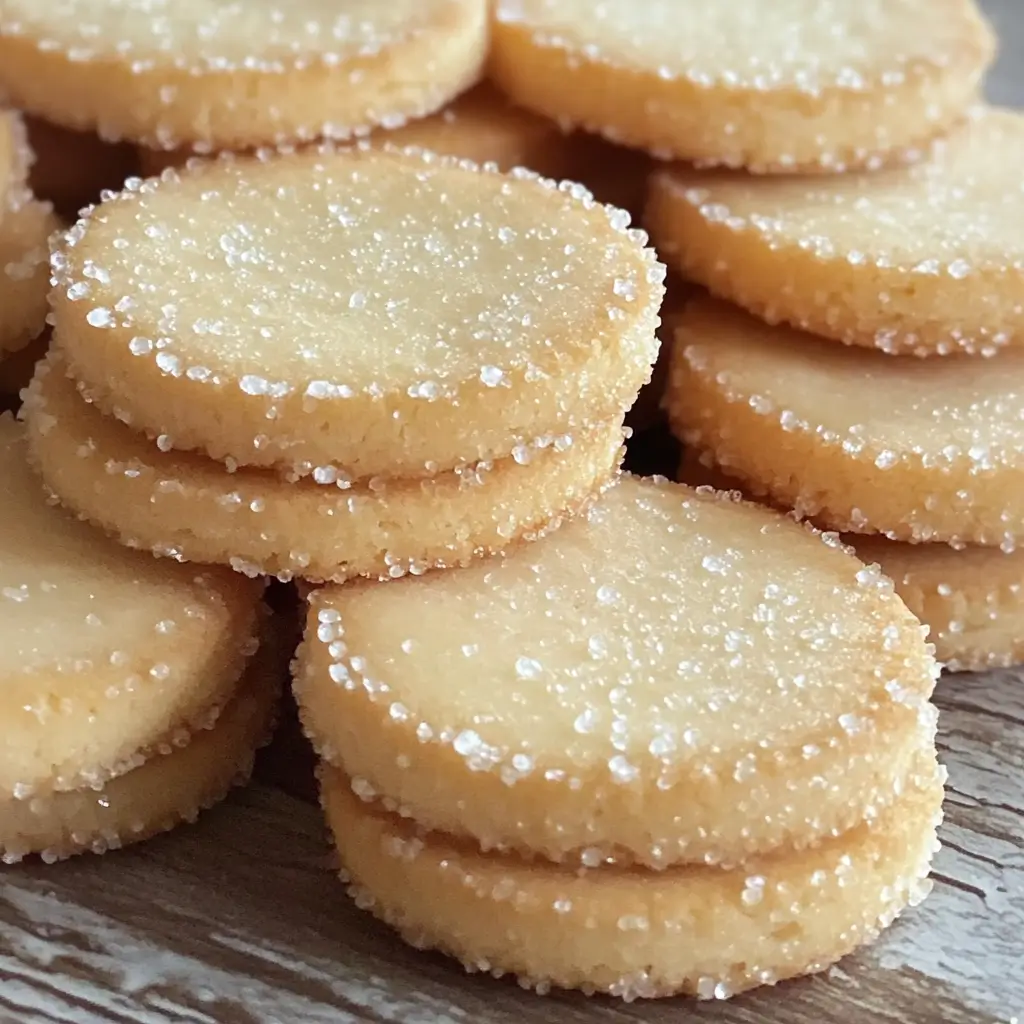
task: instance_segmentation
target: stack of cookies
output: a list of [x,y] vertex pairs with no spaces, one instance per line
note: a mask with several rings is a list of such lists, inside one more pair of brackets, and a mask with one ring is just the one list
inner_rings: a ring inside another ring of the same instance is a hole
[[44,331],[47,311],[46,298],[48,287],[48,236],[59,227],[49,204],[36,200],[26,183],[32,159],[22,120],[17,114],[0,109],[0,396],[14,396],[27,379],[38,352],[34,343]]
[[934,746],[936,714],[929,701],[937,671],[921,627],[877,570],[866,568],[830,536],[726,495],[626,476],[584,514],[542,540],[492,560],[418,579],[326,587],[313,594],[294,683],[304,722],[322,758],[322,799],[355,898],[417,945],[444,950],[473,970],[512,974],[540,991],[554,984],[634,998],[685,992],[715,998],[824,967],[867,940],[924,894],[943,792]]
[[280,686],[282,653],[273,641],[256,653],[265,623],[261,585],[222,569],[200,571],[123,549],[47,503],[26,464],[24,430],[6,413],[0,419],[0,675],[4,721],[0,758],[0,859],[10,864],[33,852],[51,861],[85,850],[100,852],[136,841],[190,819],[249,775],[256,747],[268,737]]
[[592,498],[611,479],[621,458],[624,416],[651,371],[664,270],[621,212],[594,203],[586,192],[522,174],[511,177],[423,154],[361,148],[206,161],[127,190],[79,221],[54,261],[53,351],[39,369],[24,405],[33,461],[59,501],[128,544],[181,560],[227,564],[249,574],[331,581],[362,575],[389,578],[461,562],[545,531]]
[[976,669],[1014,663],[1024,657],[1024,554],[1015,548],[1024,531],[1024,328],[1024,247],[1019,238],[1024,206],[1015,168],[1024,156],[1024,117],[1000,110],[981,110],[914,166],[825,178],[762,179],[673,168],[655,176],[646,219],[662,250],[684,273],[751,313],[712,299],[691,304],[676,335],[666,405],[675,430],[696,456],[749,493],[843,533],[864,560],[879,562],[917,614],[930,626],[939,657],[951,669]]

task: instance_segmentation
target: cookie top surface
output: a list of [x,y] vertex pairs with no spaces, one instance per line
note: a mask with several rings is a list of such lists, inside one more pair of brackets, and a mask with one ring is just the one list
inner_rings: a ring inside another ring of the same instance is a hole
[[0,792],[28,793],[40,785],[69,789],[117,771],[118,763],[214,707],[223,691],[235,684],[256,633],[260,585],[223,570],[201,571],[123,549],[45,502],[41,484],[28,469],[22,428],[7,416],[0,418],[0,643],[4,742],[0,749]]
[[705,172],[675,166],[656,173],[646,220],[655,238],[685,274],[772,321],[782,320],[837,340],[921,353],[990,348],[1024,337],[1024,321],[1017,298],[1024,271],[1024,190],[1014,169],[1024,160],[1024,116],[1008,110],[981,110],[917,164],[873,173],[759,180],[737,174]]
[[756,90],[784,88],[814,95],[828,88],[855,89],[884,83],[887,76],[908,74],[918,63],[940,68],[955,60],[962,47],[964,28],[973,23],[974,6],[961,0],[866,0],[786,0],[756,7],[742,3],[708,5],[695,0],[653,0],[640,4],[625,0],[607,0],[596,5],[588,0],[498,0],[496,17],[500,23],[522,23],[537,33],[539,43],[576,50],[591,61],[619,64],[666,79],[687,78],[701,84]]
[[67,252],[57,254],[56,336],[74,374],[96,392],[97,402],[126,412],[135,428],[171,437],[173,444],[254,465],[340,464],[359,475],[423,473],[428,461],[446,469],[464,460],[509,453],[519,439],[569,431],[583,422],[608,420],[626,408],[650,372],[663,269],[623,213],[595,204],[576,188],[492,173],[435,156],[360,149],[196,164],[176,178],[151,181],[103,205],[70,232]]
[[298,695],[311,731],[331,760],[428,826],[559,856],[589,847],[658,864],[704,857],[727,859],[789,838],[797,843],[837,824],[866,793],[885,801],[862,776],[854,793],[846,775],[812,797],[802,783],[828,775],[857,748],[863,769],[880,773],[889,792],[906,743],[916,747],[921,702],[932,686],[932,662],[918,625],[884,580],[827,540],[773,512],[668,483],[626,477],[587,513],[543,540],[500,560],[416,582],[325,589],[313,596]]
[[719,465],[748,484],[765,488],[780,501],[803,504],[802,510],[835,529],[889,533],[896,539],[998,544],[1024,530],[1024,508],[1017,496],[1024,467],[1024,359],[1015,351],[994,359],[952,358],[925,360],[830,344],[790,328],[769,326],[724,303],[705,299],[688,305],[676,337],[666,401],[668,414],[684,441],[716,454]]
[[136,73],[164,65],[201,73],[222,73],[239,70],[278,73],[312,64],[335,65],[356,58],[374,56],[396,43],[429,30],[467,4],[462,0],[400,0],[383,4],[373,0],[298,0],[287,3],[254,3],[237,0],[1,0],[0,27],[5,34],[27,36],[50,49],[60,49],[78,61],[107,60],[130,63]]

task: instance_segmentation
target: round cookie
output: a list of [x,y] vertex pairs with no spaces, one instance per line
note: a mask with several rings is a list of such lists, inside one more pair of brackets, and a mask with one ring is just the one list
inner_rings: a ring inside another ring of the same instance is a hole
[[997,549],[971,546],[958,550],[940,543],[910,545],[870,536],[851,536],[846,538],[865,563],[877,563],[885,574],[893,580],[897,591],[913,613],[930,628],[929,639],[935,646],[937,658],[949,672],[976,671],[1019,664],[1024,658],[1024,550],[1007,554]]
[[877,164],[897,150],[920,145],[955,123],[976,96],[982,75],[995,53],[994,37],[972,0],[777,0],[773,3],[706,3],[699,0],[606,0],[597,6],[589,0],[497,0],[489,72],[498,85],[523,106],[666,158],[764,171],[837,170]]
[[36,118],[27,118],[26,125],[30,144],[35,156],[29,180],[32,189],[36,196],[51,203],[70,221],[75,221],[79,210],[98,201],[104,190],[120,190],[127,178],[138,173],[138,160],[135,148],[126,144],[112,145],[89,133],[68,130]]
[[28,144],[24,122],[19,112],[0,109],[0,221],[3,216],[2,208],[9,200],[19,187],[24,185],[33,157],[32,151]]
[[[575,138],[562,132],[555,123],[512,105],[485,82],[457,98],[446,108],[428,117],[411,121],[393,130],[380,129],[368,138],[371,144],[388,144],[400,148],[415,147],[481,164],[494,163],[505,172],[515,167],[527,167],[548,177],[560,179],[574,176],[570,172],[577,165],[577,147]],[[179,168],[186,164],[191,154],[182,150],[169,152],[140,149],[139,154],[143,176],[158,176],[168,167]]]
[[361,148],[204,163],[122,193],[76,225],[54,263],[57,285],[52,300],[55,342],[104,412],[114,411],[134,429],[242,465],[286,467],[302,475],[333,467],[352,477],[422,476],[477,460],[508,456],[515,448],[552,435],[577,434],[622,416],[651,372],[664,271],[624,213],[594,203],[583,190],[525,175],[504,176],[434,155]]
[[304,645],[295,668],[295,688],[306,729],[323,757],[349,774],[358,795],[379,796],[427,828],[473,838],[484,848],[512,848],[590,866],[609,858],[661,867],[680,861],[733,862],[783,844],[802,845],[847,828],[893,801],[913,758],[934,731],[935,714],[928,701],[937,671],[920,627],[881,576],[800,524],[761,508],[661,481],[626,477],[587,512],[546,538],[500,559],[411,581],[328,586],[311,595]]
[[209,727],[174,736],[143,763],[96,789],[89,787],[28,799],[0,798],[0,860],[10,865],[33,853],[49,863],[87,851],[102,853],[132,844],[196,819],[198,814],[221,800],[232,786],[246,782],[251,774],[256,750],[267,741],[280,695],[281,675],[261,650],[241,681],[241,685]]
[[0,717],[5,735],[0,750],[0,796],[26,797],[97,784],[134,766],[142,756],[196,721],[206,721],[235,688],[247,658],[254,652],[260,619],[262,585],[223,570],[200,571],[125,550],[46,503],[39,481],[28,470],[23,430],[7,415],[0,417],[0,670]]
[[241,469],[230,474],[223,465],[200,456],[161,449],[112,418],[106,418],[80,396],[56,359],[40,366],[24,405],[32,459],[50,490],[70,509],[118,536],[123,543],[182,560],[229,564],[245,573],[341,580],[362,574],[386,578],[462,562],[546,530],[599,492],[621,462],[623,431],[619,421],[583,436],[551,438],[548,448],[517,450],[514,456],[418,480],[385,479],[353,482],[326,477],[290,482],[266,470]]
[[21,195],[15,203],[5,208],[0,200],[0,359],[25,347],[45,329],[48,309],[47,294],[49,289],[48,242],[50,235],[59,229],[60,225],[49,204],[39,202],[26,195]]
[[239,150],[270,143],[346,136],[431,113],[477,80],[486,50],[487,0],[293,0],[286,4],[245,4],[229,0],[47,0],[0,0],[0,85],[15,105],[62,126],[167,149],[183,146]]
[[785,322],[840,342],[923,356],[961,351],[983,355],[1024,342],[1024,241],[1024,201],[1015,170],[1024,160],[1024,116],[1013,111],[982,111],[947,140],[935,145],[929,158],[914,166],[858,175],[758,180],[736,174],[702,172],[681,167],[660,170],[653,176],[645,221],[660,252],[681,273],[771,322]]
[[786,327],[773,327],[713,299],[689,304],[676,333],[664,405],[674,430],[683,442],[707,454],[751,494],[810,517],[821,527],[856,533],[883,533],[896,540],[1013,547],[1024,531],[1024,358],[1011,351],[993,360],[969,359],[921,360],[836,345]]
[[[1024,661],[1024,645],[1019,638],[1024,632],[1024,552],[974,546],[957,548],[941,543],[908,544],[879,536],[847,534],[842,538],[863,562],[876,565],[893,581],[895,590],[914,615],[929,628],[928,640],[934,645],[937,660],[948,672],[975,671],[1014,665]],[[744,491],[741,483],[714,465],[707,454],[700,456],[691,449],[683,452],[677,479],[693,487],[708,486],[720,491]]]
[[468,970],[516,974],[522,984],[544,992],[552,985],[608,993],[628,1000],[686,993],[705,999],[724,999],[747,989],[823,969],[858,946],[874,939],[906,906],[920,902],[931,888],[926,878],[937,843],[935,830],[941,815],[944,772],[936,766],[934,751],[923,757],[896,804],[871,821],[804,851],[779,851],[730,870],[701,864],[654,873],[609,867],[582,870],[481,852],[443,834],[422,834],[411,823],[360,802],[337,769],[322,769],[322,799],[356,903],[398,929],[413,946],[439,949],[460,959]]

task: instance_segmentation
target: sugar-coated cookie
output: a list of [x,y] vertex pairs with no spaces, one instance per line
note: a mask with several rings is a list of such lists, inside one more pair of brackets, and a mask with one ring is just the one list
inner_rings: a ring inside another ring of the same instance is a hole
[[26,123],[28,137],[34,156],[29,182],[35,196],[52,203],[59,212],[71,221],[75,220],[80,209],[99,200],[103,190],[119,190],[127,178],[139,172],[136,148],[127,144],[110,144],[91,133],[65,129],[36,118],[27,118]]
[[749,493],[806,516],[825,528],[858,533],[883,533],[896,540],[979,544],[1012,549],[1024,531],[1024,357],[1011,351],[989,361],[962,357],[928,361],[836,345],[786,327],[770,326],[722,302],[704,299],[688,305],[676,333],[664,405],[677,436],[737,479]]
[[471,838],[485,848],[510,847],[590,867],[608,858],[660,867],[677,862],[734,862],[782,844],[803,845],[849,827],[894,800],[917,752],[934,732],[935,714],[928,701],[937,671],[920,627],[883,577],[799,523],[756,506],[672,484],[626,476],[586,513],[550,535],[503,558],[414,580],[324,587],[311,596],[304,644],[295,668],[295,689],[307,730],[324,759],[344,769],[361,796],[378,796],[425,827]]
[[194,449],[244,465],[285,467],[301,474],[336,470],[352,477],[423,476],[480,459],[502,457],[552,435],[578,434],[622,416],[651,372],[664,270],[623,212],[595,204],[583,190],[524,175],[506,176],[438,156],[362,148],[199,163],[145,183],[102,205],[69,232],[66,248],[55,255],[54,342],[103,410],[178,449]]
[[681,273],[771,322],[785,322],[832,339],[889,352],[926,355],[962,352],[991,354],[1001,347],[1024,345],[1024,198],[1016,170],[1024,161],[1024,114],[990,109],[976,113],[968,124],[932,148],[929,158],[914,166],[842,176],[757,179],[729,172],[704,172],[677,166],[653,174],[645,222],[664,259]]
[[41,484],[29,470],[22,427],[3,415],[0,424],[0,711],[4,740],[0,747],[0,796],[26,797],[99,783],[132,767],[148,752],[171,740],[178,731],[209,722],[234,689],[246,661],[256,648],[262,585],[225,570],[199,570],[128,551],[46,503]]
[[981,77],[996,51],[994,37],[972,0],[785,0],[714,3],[692,0],[496,0],[489,74],[512,98],[533,110],[668,158],[766,171],[835,170],[876,164],[897,150],[916,146],[947,129],[976,97]]
[[551,437],[544,448],[524,448],[494,463],[469,465],[422,480],[387,479],[354,481],[326,477],[290,482],[269,471],[242,468],[230,474],[224,465],[197,455],[165,450],[111,418],[104,417],[78,393],[57,359],[39,367],[24,408],[32,460],[53,493],[70,509],[116,535],[123,543],[182,560],[228,564],[246,573],[342,580],[355,574],[391,578],[458,563],[540,533],[597,494],[621,462],[623,435],[621,420],[582,436]]
[[47,307],[47,293],[49,289],[48,238],[61,227],[49,204],[36,201],[27,193],[21,192],[17,200],[5,208],[0,197],[0,359],[25,347],[42,332],[46,325]]
[[[911,611],[927,628],[938,661],[948,672],[975,671],[1018,664],[1024,660],[1024,558],[1024,551],[1004,552],[997,548],[970,545],[958,548],[940,542],[911,544],[873,535],[846,534],[842,538],[866,564],[877,564],[883,573],[893,581],[895,590]],[[714,465],[710,453],[699,454],[688,448],[683,454],[676,479],[693,487],[710,486],[717,490],[743,492],[743,484]]]
[[803,851],[782,850],[729,870],[699,864],[655,873],[604,866],[595,870],[524,861],[512,855],[488,854],[444,834],[423,834],[411,823],[360,801],[345,775],[328,766],[321,770],[322,798],[354,901],[392,925],[414,946],[439,949],[461,960],[468,970],[517,975],[522,983],[543,992],[553,985],[608,993],[628,1000],[686,993],[705,999],[722,999],[751,988],[823,969],[858,946],[874,939],[906,906],[918,903],[931,888],[926,878],[937,841],[944,776],[931,749],[923,754],[895,803],[870,821]]
[[19,187],[24,185],[33,157],[28,142],[24,121],[18,112],[0,108],[0,207]]
[[286,3],[243,3],[227,0],[0,0],[0,85],[15,105],[57,124],[168,150],[181,145],[233,149],[326,136],[343,137],[430,113],[477,80],[486,51],[487,0],[292,0]]
[[102,853],[135,843],[195,819],[199,813],[221,800],[232,786],[248,781],[257,749],[268,739],[281,690],[280,658],[269,657],[261,650],[242,678],[239,687],[208,727],[176,732],[138,766],[106,782],[101,788],[87,787],[26,798],[0,797],[0,860],[9,864],[35,853],[49,863],[86,851]]

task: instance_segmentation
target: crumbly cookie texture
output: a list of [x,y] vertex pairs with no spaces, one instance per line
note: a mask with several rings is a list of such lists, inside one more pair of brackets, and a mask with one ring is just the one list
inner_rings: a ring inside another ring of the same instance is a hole
[[1012,550],[1024,531],[1024,357],[1011,351],[994,360],[921,360],[836,345],[786,327],[771,326],[713,299],[689,304],[676,332],[665,399],[666,412],[677,436],[740,481],[745,490],[828,528],[852,533],[881,533],[900,541],[986,545]]
[[190,148],[233,149],[327,137],[346,138],[433,112],[478,80],[487,47],[487,0],[298,0],[277,4],[213,0],[4,0],[0,4],[0,85],[15,105],[64,127],[94,131],[110,141],[128,140],[158,149]]
[[249,575],[270,574],[283,579],[341,580],[360,575],[388,579],[465,562],[525,539],[534,539],[595,497],[614,475],[622,456],[623,430],[619,421],[586,435],[549,437],[543,446],[523,447],[503,460],[470,464],[425,480],[377,479],[353,481],[328,474],[293,482],[265,470],[239,469],[230,473],[224,465],[201,456],[162,448],[110,417],[103,416],[81,396],[54,357],[39,366],[24,405],[31,457],[48,487],[67,508],[114,534],[122,543],[178,560],[227,564]]
[[629,214],[595,203],[585,189],[520,172],[509,176],[430,154],[361,147],[202,163],[142,183],[97,208],[74,227],[52,257],[56,286],[52,298],[55,343],[99,407],[175,449],[196,450],[242,465],[284,468],[298,474],[333,473],[350,478],[427,476],[477,460],[506,457],[541,438],[586,432],[622,416],[652,372],[664,272],[641,232],[629,229]]
[[935,712],[929,702],[937,670],[921,628],[882,576],[859,563],[838,542],[768,510],[661,481],[625,477],[587,512],[549,536],[497,560],[412,580],[324,588],[311,596],[305,639],[295,670],[295,688],[306,727],[322,757],[348,774],[358,795],[384,799],[388,807],[429,827],[493,848],[511,848],[575,865],[639,863],[659,869],[675,863],[733,864],[785,844],[799,847],[847,829],[894,800],[916,757],[935,732]]
[[223,569],[205,570],[163,562],[116,545],[46,502],[41,482],[28,469],[23,429],[7,415],[0,418],[0,623],[0,714],[5,736],[0,752],[0,797],[25,799],[100,783],[133,767],[177,732],[208,724],[234,689],[246,662],[258,645],[262,586]]
[[778,0],[707,4],[698,0],[608,0],[596,5],[589,0],[498,0],[495,6],[490,75],[513,98],[526,107],[668,159],[765,171],[845,170],[914,157],[917,148],[953,125],[977,96],[980,81],[995,52],[995,39],[972,0]]
[[803,851],[781,850],[730,870],[701,865],[648,872],[617,868],[579,869],[484,852],[444,834],[420,832],[413,823],[360,801],[344,774],[328,766],[321,771],[322,798],[355,903],[393,926],[414,946],[439,949],[461,960],[468,971],[517,975],[521,984],[542,993],[555,986],[607,993],[629,1000],[687,993],[702,999],[725,999],[747,989],[822,970],[857,947],[876,938],[906,906],[920,902],[930,890],[927,874],[937,843],[944,779],[933,748],[923,751],[895,804],[872,819]]
[[0,360],[25,348],[42,333],[46,325],[48,291],[49,287],[48,240],[61,226],[50,205],[36,200],[25,190],[18,190],[18,195],[5,206],[0,198]]
[[214,718],[191,731],[179,730],[147,755],[143,763],[97,787],[48,793],[30,798],[0,798],[0,860],[9,865],[35,853],[47,864],[84,852],[102,853],[127,846],[196,819],[201,812],[222,800],[232,786],[248,782],[257,749],[269,739],[281,690],[281,657],[259,652],[243,677],[238,689]]
[[914,166],[846,176],[756,179],[734,174],[673,167],[658,171],[652,178],[645,220],[659,251],[674,269],[770,322],[784,322],[847,344],[879,348],[890,354],[943,355],[959,352],[989,356],[1004,347],[1024,345],[1024,306],[1019,300],[1024,281],[1024,201],[1015,170],[1024,160],[1024,116],[1016,112],[982,109],[947,139],[933,145],[928,157]]

